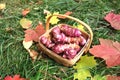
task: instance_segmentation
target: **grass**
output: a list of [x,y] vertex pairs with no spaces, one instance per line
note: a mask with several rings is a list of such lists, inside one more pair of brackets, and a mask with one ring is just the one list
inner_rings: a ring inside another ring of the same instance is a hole
[[[75,71],[72,67],[70,68],[65,67],[57,63],[51,59],[47,57],[43,57],[43,58],[34,62],[33,63],[31,59],[29,56],[28,52],[23,48],[22,41],[24,37],[24,31],[21,27],[19,23],[19,22],[22,17],[21,13],[22,9],[29,8],[30,8],[31,12],[25,17],[33,21],[33,27],[37,25],[38,21],[40,21],[44,22],[45,20],[45,15],[43,14],[43,10],[46,9],[52,12],[57,11],[61,13],[65,13],[67,11],[71,11],[74,13],[71,15],[83,21],[89,25],[90,25],[93,31],[94,35],[94,39],[92,45],[97,44],[99,43],[97,38],[104,38],[113,40],[118,41],[120,42],[120,31],[113,30],[110,26],[103,18],[107,13],[111,11],[115,11],[115,13],[120,13],[120,4],[119,6],[120,1],[118,0],[112,0],[114,1],[108,0],[79,0],[79,2],[75,2],[74,0],[13,0],[1,0],[0,2],[2,3],[6,3],[6,8],[4,11],[0,11],[0,75],[3,79],[6,75],[12,75],[19,74],[23,77],[27,78],[31,78],[33,80],[59,80],[58,78],[62,79],[63,80],[72,80],[73,78],[73,74]],[[97,60],[100,65],[91,70],[91,72],[93,76],[97,74],[103,75],[110,74],[116,75],[120,75],[120,67],[106,68],[103,60],[99,59]]]

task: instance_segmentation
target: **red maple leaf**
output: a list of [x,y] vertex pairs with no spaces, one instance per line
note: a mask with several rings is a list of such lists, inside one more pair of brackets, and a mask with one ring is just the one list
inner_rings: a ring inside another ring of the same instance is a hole
[[25,30],[25,36],[24,41],[27,41],[25,42],[30,41],[32,41],[30,40],[37,42],[38,42],[40,36],[45,33],[45,30],[42,24],[42,23],[39,22],[39,23],[36,27],[35,29],[29,29]]
[[39,36],[40,36],[45,33],[45,30],[43,25],[40,21],[39,23],[36,27],[35,30],[38,35]]
[[114,76],[108,75],[107,78],[107,80],[120,80],[120,76]]
[[11,77],[13,76],[7,76],[3,79],[6,80],[27,80],[24,78],[20,78],[20,75],[14,75],[16,76]]
[[120,30],[120,14],[115,14],[112,12],[108,13],[104,18],[107,22],[109,22],[114,29],[119,30]]
[[26,31],[25,29],[25,37],[24,41],[27,41],[25,42],[30,41],[32,40],[36,42],[38,41],[38,34],[34,31],[36,30],[31,29],[27,29]]
[[107,67],[111,67],[120,65],[120,43],[116,41],[117,42],[110,41],[112,40],[103,39],[99,39],[100,41],[100,45],[96,45],[94,46],[89,50],[91,54],[95,55],[94,56],[102,58],[106,61]]

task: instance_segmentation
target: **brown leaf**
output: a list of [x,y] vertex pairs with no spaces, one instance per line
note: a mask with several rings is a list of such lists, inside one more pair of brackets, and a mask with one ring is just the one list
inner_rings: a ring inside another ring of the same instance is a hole
[[120,30],[120,14],[115,14],[112,12],[108,13],[104,18],[107,22],[109,22],[114,29],[119,30]]
[[116,42],[110,40],[104,39],[100,39],[100,45],[96,45],[94,46],[89,50],[91,54],[95,55],[94,56],[102,58],[106,61],[107,67],[111,67],[120,65],[120,43],[116,41]]
[[[72,14],[72,12],[68,11],[63,15],[67,15],[68,16]],[[65,19],[67,17],[59,16],[57,17],[60,18]]]
[[30,57],[34,60],[36,60],[38,56],[39,53],[37,51],[30,49],[28,51],[30,55]]

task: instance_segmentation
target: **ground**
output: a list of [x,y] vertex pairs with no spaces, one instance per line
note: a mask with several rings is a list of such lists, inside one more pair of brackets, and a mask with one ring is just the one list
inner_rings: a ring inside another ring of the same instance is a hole
[[[19,22],[22,17],[23,17],[21,13],[22,10],[28,8],[30,9],[30,13],[25,17],[33,21],[32,27],[34,27],[39,23],[37,22],[42,21],[45,25],[45,16],[43,13],[44,9],[48,10],[51,12],[58,12],[62,14],[63,14],[67,11],[71,11],[74,13],[70,16],[73,16],[83,21],[89,25],[92,29],[94,34],[92,45],[99,44],[98,39],[100,38],[109,39],[120,42],[120,31],[117,31],[111,28],[109,23],[107,23],[104,19],[104,17],[108,12],[113,11],[116,13],[120,13],[120,4],[119,6],[120,1],[118,0],[112,0],[114,1],[108,0],[0,0],[0,3],[6,3],[6,9],[1,11],[0,12],[0,75],[3,79],[6,75],[12,75],[19,74],[23,77],[28,78],[33,78],[39,80],[57,80],[57,78],[59,78],[63,80],[72,80],[73,78],[73,73],[76,71],[71,67],[69,68],[64,66],[57,63],[53,60],[46,56],[42,58],[39,60],[33,62],[30,57],[28,53],[24,48],[22,44],[22,41],[24,37],[24,30],[21,26]],[[120,67],[106,68],[103,60],[101,59],[97,59],[99,66],[98,66],[91,70],[92,75],[98,74],[102,75],[111,74],[116,75],[120,75]]]

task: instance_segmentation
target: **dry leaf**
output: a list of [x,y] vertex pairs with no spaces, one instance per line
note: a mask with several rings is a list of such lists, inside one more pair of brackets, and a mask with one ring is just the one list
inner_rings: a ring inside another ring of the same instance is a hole
[[[56,24],[60,21],[57,16],[52,16],[50,20],[51,25],[52,24]],[[46,18],[46,22],[47,20],[52,14],[47,14]],[[60,13],[58,12],[54,12],[53,15],[58,14]]]
[[106,61],[107,67],[111,67],[120,65],[120,43],[116,41],[116,42],[110,40],[104,39],[100,39],[100,45],[96,45],[94,46],[89,50],[91,54],[95,55],[94,56],[102,58]]
[[25,41],[32,41],[30,40],[37,42],[38,42],[38,37],[39,39],[37,32],[36,34],[35,30],[31,29],[27,29],[26,31],[25,29]]
[[51,14],[50,11],[44,9],[44,14]]
[[[68,16],[72,14],[72,12],[68,11],[63,15],[67,15]],[[59,16],[59,18],[65,19],[67,17]]]
[[30,12],[30,9],[26,8],[28,9],[24,9],[22,12],[22,15],[25,16]]
[[45,31],[43,24],[40,22],[39,23],[36,27],[35,30],[38,35],[38,37],[39,37],[46,32]]
[[36,60],[38,56],[39,53],[34,50],[30,49],[28,51],[30,55],[30,57],[34,60]]
[[119,30],[120,30],[120,14],[115,14],[112,12],[108,13],[104,18],[105,20],[109,22],[114,29]]
[[24,18],[23,17],[20,21],[20,25],[25,29],[27,29],[31,27],[32,23],[32,21],[28,19]]
[[13,77],[11,76],[7,76],[3,79],[6,80],[28,80],[24,78],[19,77],[21,76],[19,75],[14,75]]
[[32,45],[33,41],[32,40],[27,42],[23,40],[23,45],[26,50],[28,50]]
[[107,78],[107,80],[120,80],[120,76],[114,76],[108,75]]
[[6,8],[6,4],[4,3],[0,3],[0,10],[2,10]]
[[94,56],[90,56],[84,55],[86,56],[82,56],[80,60],[77,62],[75,66],[72,67],[78,71],[75,73],[74,74],[74,80],[77,80],[75,79],[80,80],[84,80],[88,77],[92,77],[90,73],[89,68],[92,68],[96,66],[97,64],[95,58],[94,60]]

